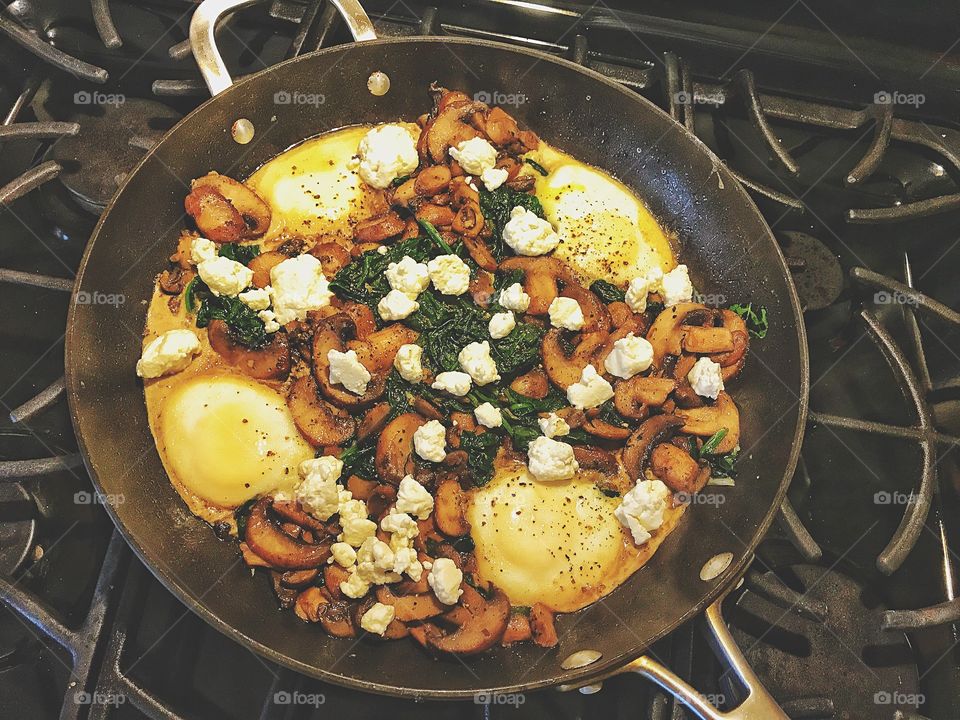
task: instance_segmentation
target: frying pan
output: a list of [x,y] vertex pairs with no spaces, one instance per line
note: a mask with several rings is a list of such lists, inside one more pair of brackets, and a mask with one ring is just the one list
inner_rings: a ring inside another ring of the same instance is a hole
[[[782,255],[756,207],[720,161],[692,135],[649,102],[595,72],[545,54],[489,42],[447,38],[375,39],[372,25],[355,0],[335,0],[357,42],[295,58],[233,84],[212,38],[216,23],[225,13],[253,3],[249,0],[205,0],[190,25],[194,54],[214,97],[187,116],[154,147],[130,175],[101,218],[82,261],[74,293],[116,293],[126,298],[120,305],[72,304],[65,343],[70,412],[87,466],[98,491],[119,500],[106,508],[132,548],[175,595],[217,629],[270,659],[309,675],[361,690],[409,697],[456,698],[486,693],[513,693],[550,686],[577,687],[628,670],[650,677],[705,717],[785,717],[755,678],[722,621],[719,602],[740,577],[779,506],[795,466],[806,413],[808,366],[798,302]],[[232,543],[217,541],[209,526],[191,515],[168,481],[149,430],[141,385],[134,373],[154,274],[163,267],[184,221],[182,206],[190,179],[214,170],[242,178],[284,149],[318,133],[351,124],[415,119],[423,110],[430,81],[471,93],[507,93],[525,100],[509,111],[550,143],[608,171],[633,188],[676,241],[697,289],[733,301],[765,304],[772,322],[765,340],[753,342],[749,363],[733,391],[741,410],[743,444],[736,487],[724,488],[722,505],[693,505],[650,562],[617,590],[586,609],[558,618],[559,647],[547,651],[532,644],[493,650],[473,659],[433,659],[408,642],[380,643],[334,639],[278,609],[268,583],[250,576]],[[744,683],[746,700],[732,713],[721,713],[676,676],[643,652],[655,641],[703,612],[720,651]],[[599,661],[565,670],[563,660],[578,650],[598,650]],[[388,74],[392,86],[385,96],[372,95],[366,81],[375,70]],[[701,580],[701,569],[716,555],[730,560],[716,577]],[[325,98],[322,104],[277,104],[299,93]],[[234,138],[230,128],[243,118],[254,131]]]

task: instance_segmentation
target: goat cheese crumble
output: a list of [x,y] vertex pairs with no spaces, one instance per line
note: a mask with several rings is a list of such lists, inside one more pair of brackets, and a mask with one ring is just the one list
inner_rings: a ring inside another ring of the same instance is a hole
[[642,545],[650,539],[651,533],[662,525],[670,493],[669,488],[659,480],[641,480],[628,492],[624,495],[621,503],[613,513],[619,522],[630,531],[636,545]]
[[485,402],[474,409],[474,415],[478,423],[483,426],[489,428],[494,428],[501,427],[503,423],[503,419],[501,410],[488,402]]
[[319,309],[328,305],[333,294],[328,287],[328,282],[323,272],[320,260],[309,254],[302,254],[296,257],[289,258],[279,263],[270,270],[273,306],[276,322],[283,326],[294,320],[305,320],[308,311]]
[[470,375],[464,372],[456,371],[446,371],[437,374],[434,381],[431,386],[434,389],[445,391],[453,395],[460,397],[464,396],[470,391],[472,380]]
[[299,501],[304,510],[319,519],[325,521],[340,510],[340,487],[336,484],[342,472],[343,462],[332,456],[323,456],[304,461],[297,467],[301,480],[295,489],[295,499]]
[[272,288],[269,285],[263,288],[254,288],[238,294],[237,298],[253,311],[263,311],[268,309],[270,305]]
[[415,297],[426,289],[430,283],[430,276],[427,264],[418,262],[406,254],[399,262],[389,264],[385,274],[389,284],[392,289],[406,294]]
[[497,149],[485,139],[476,137],[461,142],[456,146],[449,149],[449,154],[461,167],[467,174],[479,176],[488,191],[492,191],[499,187],[506,179],[508,175],[506,170],[495,168],[497,160]]
[[571,445],[548,437],[541,436],[530,442],[528,449],[528,469],[537,481],[547,482],[565,480],[573,477],[579,468]]
[[693,295],[693,287],[689,277],[687,265],[682,264],[677,266],[672,270],[664,274],[660,282],[662,299],[667,308],[682,302],[689,302]]
[[351,393],[358,395],[363,395],[371,378],[371,374],[359,361],[355,350],[349,350],[342,352],[335,349],[329,349],[327,356],[329,367],[329,380],[331,384],[340,384]]
[[450,558],[441,557],[434,560],[427,579],[430,586],[439,602],[448,605],[456,604],[462,592],[460,586],[463,580],[463,573]]
[[446,254],[431,259],[428,264],[430,278],[434,286],[440,293],[450,295],[460,295],[468,291],[470,280],[470,269],[460,257],[450,254]]
[[422,358],[423,348],[415,344],[405,344],[400,346],[394,359],[394,366],[404,380],[413,383],[419,383],[423,378],[424,372],[422,364]]
[[557,296],[551,303],[548,309],[551,324],[555,327],[574,331],[582,329],[585,324],[585,319],[580,304],[573,298]]
[[216,244],[212,241],[206,238],[200,237],[196,237],[191,241],[190,252],[190,260],[194,265],[198,265],[202,262],[216,258],[218,255],[218,250]]
[[396,609],[392,606],[376,602],[361,616],[360,627],[368,632],[382,636],[394,618]]
[[636,336],[632,333],[628,333],[625,337],[616,340],[612,349],[605,359],[604,364],[606,371],[615,376],[626,379],[646,370],[651,366],[653,359],[653,347],[645,338]]
[[136,365],[136,372],[139,377],[146,378],[155,378],[182,371],[189,365],[193,357],[200,352],[201,346],[198,338],[192,330],[180,329],[174,329],[166,332],[150,341],[143,350],[141,356]]
[[687,375],[687,379],[693,389],[698,395],[715,400],[724,388],[721,365],[708,358],[702,356],[693,366]]
[[464,347],[458,354],[458,360],[462,369],[468,374],[477,385],[484,386],[501,379],[494,361],[490,354],[490,345],[488,341],[473,342]]
[[500,339],[508,336],[516,326],[516,321],[513,311],[509,311],[494,314],[491,318],[488,324],[488,329],[490,336],[494,339]]
[[400,513],[406,513],[421,519],[426,519],[433,510],[434,500],[430,492],[411,475],[406,475],[399,484],[395,506]]
[[544,417],[538,419],[538,425],[543,435],[548,438],[552,438],[569,434],[571,429],[568,423],[561,417],[552,411],[548,416]]
[[378,303],[377,307],[378,313],[383,320],[390,321],[395,321],[405,319],[419,308],[419,303],[410,295],[396,289],[391,289]]
[[430,420],[415,431],[413,440],[416,453],[423,459],[433,462],[441,462],[446,458],[445,444],[446,430],[438,420]]
[[531,299],[529,295],[524,290],[523,286],[519,283],[514,283],[509,286],[501,290],[498,300],[500,305],[506,309],[521,313],[526,312],[529,306]]
[[359,164],[357,169],[362,180],[373,187],[380,189],[386,188],[397,178],[413,173],[419,165],[419,158],[414,137],[405,128],[398,125],[387,124],[372,129],[361,139],[358,149]]
[[215,296],[236,296],[249,286],[253,277],[253,271],[241,263],[226,257],[217,256],[204,260],[197,265],[197,272],[201,279]]
[[554,250],[559,243],[560,238],[549,222],[523,207],[517,206],[512,209],[510,219],[504,227],[502,234],[503,241],[519,255],[530,256],[536,256],[543,255]]
[[567,390],[567,397],[570,404],[579,409],[587,409],[599,406],[614,396],[614,391],[609,382],[600,375],[592,364],[588,364],[582,371],[579,381],[569,386]]

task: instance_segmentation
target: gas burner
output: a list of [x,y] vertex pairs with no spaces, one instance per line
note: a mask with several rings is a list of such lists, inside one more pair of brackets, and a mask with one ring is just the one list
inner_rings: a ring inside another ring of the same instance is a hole
[[872,718],[890,720],[896,711],[915,711],[924,700],[919,688],[919,672],[909,643],[904,633],[883,631],[882,624],[885,608],[881,599],[868,587],[841,571],[835,562],[826,567],[802,563],[784,566],[762,574],[758,580],[784,586],[802,598],[802,602],[787,603],[748,588],[727,613],[733,635],[767,688],[779,699],[791,717],[826,718]]
[[63,139],[51,148],[49,157],[64,167],[59,179],[77,203],[87,212],[100,215],[123,181],[126,175],[138,162],[181,117],[180,113],[157,101],[95,91],[78,91],[74,96],[74,105],[67,110],[69,119],[80,124],[80,131],[76,136]]
[[841,294],[844,286],[844,277],[838,258],[822,241],[806,233],[791,231],[779,233],[782,244],[782,249],[793,274],[793,278],[803,309],[807,311],[823,309],[833,304]]
[[0,574],[8,576],[13,574],[26,558],[33,544],[35,530],[34,505],[27,491],[18,483],[0,483]]

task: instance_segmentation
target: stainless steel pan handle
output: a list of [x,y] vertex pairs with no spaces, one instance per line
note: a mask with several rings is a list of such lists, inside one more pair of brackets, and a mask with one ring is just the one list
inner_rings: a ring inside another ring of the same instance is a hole
[[704,720],[790,720],[759,680],[734,640],[722,616],[721,605],[729,590],[706,609],[705,617],[715,648],[738,676],[747,693],[746,698],[734,709],[724,712],[717,709],[702,694],[660,663],[648,656],[642,656],[611,674],[615,675],[631,672],[644,676],[652,680],[691,709],[693,713]]
[[[253,5],[262,0],[204,0],[198,7],[192,16],[189,35],[194,57],[210,93],[215,96],[230,86],[233,81],[216,43],[215,33],[217,24],[227,15],[237,10]],[[330,0],[340,13],[354,39],[358,42],[376,39],[376,34],[372,22],[357,0]]]

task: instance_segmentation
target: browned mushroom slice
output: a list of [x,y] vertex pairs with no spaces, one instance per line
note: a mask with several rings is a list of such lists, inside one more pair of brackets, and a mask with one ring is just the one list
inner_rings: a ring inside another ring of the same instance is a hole
[[270,570],[272,588],[281,608],[288,609],[294,606],[298,593],[296,589],[284,585],[281,581],[282,576],[281,572]]
[[535,368],[522,375],[518,376],[511,382],[510,387],[513,391],[527,397],[538,399],[544,398],[549,392],[549,381],[545,372],[539,368]]
[[248,545],[244,542],[240,542],[239,545],[244,562],[249,567],[271,567],[269,562],[268,562],[252,551]]
[[692,458],[688,452],[669,442],[657,445],[651,453],[650,466],[654,475],[675,492],[692,494],[697,492],[703,488],[710,476],[710,466],[702,465]]
[[446,190],[451,180],[451,173],[449,168],[445,165],[436,165],[422,170],[416,177],[414,181],[414,190],[417,195],[427,197],[435,195]]
[[357,431],[357,439],[363,441],[370,437],[379,433],[385,427],[392,409],[388,403],[379,403],[368,410],[360,422]]
[[350,572],[347,569],[336,563],[332,563],[323,568],[324,584],[331,596],[336,600],[342,600],[346,599],[340,588],[341,583],[348,581]]
[[432,161],[439,164],[446,163],[448,159],[447,154],[450,147],[455,146],[464,141],[479,136],[479,132],[474,128],[468,125],[463,121],[476,112],[482,112],[487,109],[485,104],[457,98],[447,102],[434,118],[427,123],[422,132],[423,146]]
[[278,501],[274,500],[272,504],[272,510],[278,515],[285,520],[293,523],[304,529],[310,530],[321,535],[329,534],[326,525],[301,509],[298,503],[287,501]]
[[218,243],[233,243],[242,241],[247,237],[248,229],[241,215],[221,193],[209,186],[201,186],[191,190],[184,200],[185,211],[193,218],[199,231],[207,238]]
[[280,581],[283,586],[290,588],[302,588],[314,582],[319,574],[319,569],[314,568],[312,569],[287,571],[281,574]]
[[310,622],[315,623],[319,621],[322,607],[330,602],[319,587],[309,587],[298,594],[294,607],[294,612],[298,617],[306,622]]
[[[482,269],[493,272],[497,267],[497,262],[486,243],[482,238],[464,234],[462,238],[463,243],[471,257]],[[460,214],[465,211],[461,208]]]
[[285,254],[277,251],[269,251],[260,254],[251,259],[248,266],[254,273],[251,283],[258,288],[263,288],[271,284],[270,273],[271,269],[288,258]]
[[436,204],[423,204],[416,210],[415,215],[418,220],[428,222],[438,228],[448,228],[452,226],[455,218],[455,212],[449,207]]
[[415,413],[403,413],[392,420],[385,426],[378,440],[375,455],[375,466],[381,480],[398,486],[402,478],[413,471],[414,464],[412,455],[413,451],[413,437],[417,429],[426,422],[423,417]]
[[389,586],[381,585],[376,588],[376,600],[395,609],[395,618],[404,622],[422,621],[441,614],[449,609],[439,602],[432,593],[401,595],[395,594]]
[[355,334],[355,324],[352,318],[343,312],[318,321],[314,334],[312,350],[313,373],[322,394],[328,399],[340,407],[349,408],[361,408],[370,405],[382,396],[386,385],[386,374],[371,373],[371,378],[363,395],[355,395],[341,386],[330,383],[329,361],[328,356],[329,350],[345,351],[345,345],[342,334]]
[[393,505],[396,499],[397,493],[395,486],[379,484],[371,493],[367,501],[369,514],[376,518],[385,514],[389,507]]
[[269,228],[271,220],[271,212],[270,207],[256,191],[244,184],[230,177],[213,172],[192,181],[191,186],[193,190],[201,188],[211,188],[224,197],[235,209],[241,217],[244,224],[243,238],[249,238],[257,237],[264,234]]
[[336,242],[330,241],[316,243],[308,252],[321,261],[322,270],[325,276],[328,280],[332,280],[338,271],[350,263],[352,259],[350,254],[343,246]]
[[306,569],[320,567],[330,556],[330,547],[332,540],[328,538],[316,545],[307,544],[294,539],[285,533],[267,517],[267,510],[272,500],[266,496],[255,503],[248,516],[244,540],[253,552],[268,562],[271,566],[286,570]]
[[519,130],[517,123],[513,118],[499,107],[493,107],[486,113],[484,128],[491,143],[501,148],[512,144],[518,140]]
[[501,640],[502,646],[508,646],[518,642],[522,642],[531,639],[531,628],[529,619],[527,615],[512,608],[507,627]]
[[531,298],[527,313],[531,315],[546,315],[552,302],[558,294],[558,282],[562,281],[569,284],[576,282],[572,272],[568,266],[558,259],[551,256],[531,257],[516,256],[505,259],[498,268],[503,271],[520,270],[524,272],[524,290]]
[[419,334],[414,330],[398,322],[388,325],[381,329],[371,333],[361,340],[351,340],[346,343],[346,348],[355,350],[359,361],[372,373],[388,372],[392,367],[395,356],[402,345],[415,343]]
[[363,479],[356,475],[350,475],[347,481],[346,487],[351,493],[354,499],[366,501],[372,494],[374,490],[379,484],[374,480]]
[[411,630],[411,634],[429,648],[437,651],[461,655],[470,655],[485,651],[502,640],[508,624],[510,613],[510,604],[506,595],[496,587],[491,589],[489,599],[485,599],[479,592],[467,583],[463,583],[460,604],[441,618],[448,623],[459,626],[453,631],[446,633],[433,623],[425,623],[420,626],[419,637]]
[[588,445],[574,445],[573,452],[578,464],[581,469],[590,470],[595,470],[609,474],[613,474],[617,473],[619,466],[615,456],[611,451]]
[[562,331],[556,327],[546,332],[541,343],[541,351],[544,368],[551,381],[565,391],[571,385],[579,381],[584,368],[593,362],[595,354],[606,344],[608,333],[600,331],[581,334],[579,343],[571,355],[567,355],[562,340]]
[[648,407],[661,407],[676,385],[675,380],[668,378],[635,376],[631,379],[618,381],[615,387],[614,404],[618,412],[625,417],[636,419],[644,419],[648,414]]
[[304,375],[297,379],[290,388],[287,402],[297,428],[306,439],[315,447],[334,445],[341,445],[349,440],[354,434],[356,427],[356,421],[348,411],[341,409],[322,399],[318,395],[316,382],[311,375]]
[[630,479],[635,481],[644,479],[645,472],[649,466],[651,453],[655,446],[670,439],[684,424],[684,420],[674,415],[660,414],[649,418],[642,423],[638,429],[631,434],[624,447],[622,458],[623,465]]
[[353,638],[357,636],[357,629],[353,619],[353,603],[338,601],[321,604],[317,613],[321,624],[326,632],[335,637],[342,638]]
[[229,364],[235,366],[248,376],[263,380],[281,380],[286,378],[290,371],[291,362],[287,333],[280,331],[271,334],[269,342],[263,347],[258,349],[251,349],[235,342],[230,335],[229,326],[222,320],[214,319],[209,322],[207,329],[208,338],[211,346]]
[[647,334],[647,339],[653,347],[653,364],[658,367],[662,367],[664,358],[668,355],[680,355],[682,351],[682,342],[684,334],[683,323],[689,313],[696,311],[704,311],[709,310],[705,305],[689,302],[687,303],[679,303],[663,310],[654,321]]
[[570,280],[566,282],[559,294],[564,297],[571,298],[577,301],[584,316],[584,324],[583,331],[588,333],[597,331],[610,332],[612,325],[611,318],[608,310],[596,295],[575,281]]
[[727,431],[723,438],[713,451],[717,454],[724,454],[730,452],[739,444],[740,430],[739,412],[735,403],[729,394],[721,391],[714,404],[696,408],[684,409],[677,409],[676,414],[684,423],[683,432],[702,437],[710,437],[723,428]]
[[743,366],[749,345],[749,334],[743,318],[731,311],[726,309],[721,311],[722,326],[731,332],[733,347],[729,352],[715,354],[710,358],[721,365],[724,383],[731,380],[739,373]]
[[611,424],[599,418],[593,418],[586,421],[583,425],[583,429],[594,436],[610,440],[625,440],[631,433],[630,428]]
[[534,642],[541,647],[554,647],[558,642],[558,638],[555,626],[553,611],[541,603],[535,603],[530,610],[529,622]]
[[464,494],[458,481],[454,479],[448,479],[439,483],[435,491],[434,521],[437,528],[446,535],[456,537],[463,536],[470,532],[470,525],[466,519],[464,505],[465,501]]
[[731,351],[734,347],[732,334],[728,329],[721,327],[699,326],[690,326],[685,329],[681,345],[684,351],[697,354],[724,353]]
[[389,238],[399,234],[404,230],[405,223],[396,212],[390,211],[382,215],[361,221],[354,226],[354,239],[358,242],[372,242],[381,243]]

